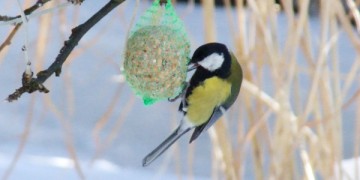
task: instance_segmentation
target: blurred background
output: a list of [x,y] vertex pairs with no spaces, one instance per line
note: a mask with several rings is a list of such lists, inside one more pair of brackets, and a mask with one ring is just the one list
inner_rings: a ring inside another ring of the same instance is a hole
[[[225,43],[236,55],[244,71],[244,80],[238,100],[225,117],[192,144],[188,144],[189,134],[183,137],[159,159],[148,167],[142,168],[142,158],[161,142],[177,125],[181,117],[177,111],[179,101],[172,103],[163,101],[150,106],[144,106],[141,99],[135,96],[121,75],[121,70],[127,34],[132,25],[151,4],[148,0],[130,0],[123,3],[86,34],[64,64],[60,77],[51,76],[44,84],[51,92],[47,94],[40,93],[24,94],[17,102],[0,102],[0,177],[6,179],[244,179],[359,179],[360,166],[358,161],[360,144],[359,84],[360,50],[358,0],[313,0],[293,1],[233,0],[173,1],[177,14],[184,22],[191,41],[192,52],[203,43],[215,41]],[[108,2],[87,0],[80,6],[71,5],[59,0],[51,0],[35,12],[43,12],[41,16],[31,17],[26,29],[23,25],[11,40],[0,52],[0,97],[4,99],[21,85],[21,76],[25,68],[24,54],[21,49],[27,36],[29,41],[28,53],[35,73],[48,67],[54,60],[74,27],[85,21]],[[0,1],[0,15],[17,16],[20,10],[17,1]],[[15,26],[0,22],[0,43],[4,43]],[[35,0],[19,1],[24,9],[34,4]]]

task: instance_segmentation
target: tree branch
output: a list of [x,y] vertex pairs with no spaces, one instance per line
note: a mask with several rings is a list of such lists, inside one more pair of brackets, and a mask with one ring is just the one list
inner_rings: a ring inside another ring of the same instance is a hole
[[67,41],[64,42],[64,46],[61,49],[59,54],[53,63],[49,67],[48,69],[41,71],[37,73],[36,78],[30,77],[23,75],[22,82],[22,86],[18,89],[12,94],[8,96],[7,101],[11,102],[18,99],[24,92],[31,93],[37,91],[41,92],[48,93],[49,91],[43,84],[51,75],[55,73],[56,77],[60,75],[62,66],[65,61],[75,47],[84,35],[97,23],[110,12],[119,5],[126,0],[110,0],[107,4],[89,19],[84,23],[72,29],[72,33]]

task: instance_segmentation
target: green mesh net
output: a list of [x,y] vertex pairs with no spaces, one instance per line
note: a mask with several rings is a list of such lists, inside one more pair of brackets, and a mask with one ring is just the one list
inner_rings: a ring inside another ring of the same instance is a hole
[[132,29],[128,38],[126,48],[124,66],[124,73],[127,81],[138,96],[142,97],[145,105],[150,105],[160,100],[174,97],[181,93],[186,77],[187,67],[190,51],[190,44],[183,23],[176,14],[170,0],[167,1],[165,8],[160,5],[159,0],[155,0],[152,5],[140,18],[136,24]]

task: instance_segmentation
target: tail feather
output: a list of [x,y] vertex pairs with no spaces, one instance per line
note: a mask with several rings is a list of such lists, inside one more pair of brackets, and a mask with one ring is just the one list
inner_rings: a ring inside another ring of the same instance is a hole
[[182,130],[179,125],[179,127],[167,138],[157,147],[143,159],[143,165],[144,167],[148,165],[158,158],[161,154],[167,150],[171,145],[183,135],[188,132],[192,128],[189,128]]

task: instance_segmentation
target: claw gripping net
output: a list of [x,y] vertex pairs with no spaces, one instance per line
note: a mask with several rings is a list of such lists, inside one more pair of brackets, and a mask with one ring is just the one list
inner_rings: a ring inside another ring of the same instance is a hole
[[124,73],[127,81],[130,85],[135,93],[143,99],[145,105],[150,105],[160,100],[175,97],[182,91],[184,82],[185,82],[190,51],[190,43],[183,23],[176,14],[170,0],[167,0],[165,7],[161,7],[159,0],[155,0],[152,5],[140,18],[136,24],[132,29],[129,37],[127,41],[124,64]]

